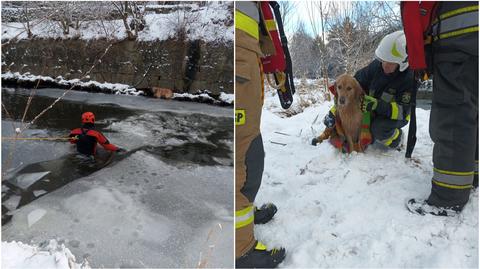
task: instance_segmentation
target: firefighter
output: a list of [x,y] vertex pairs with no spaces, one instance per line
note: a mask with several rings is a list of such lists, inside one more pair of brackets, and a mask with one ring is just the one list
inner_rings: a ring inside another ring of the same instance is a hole
[[410,56],[409,60],[410,64],[420,78],[425,71],[433,75],[433,95],[429,126],[431,139],[434,143],[433,152],[433,176],[431,182],[431,191],[427,200],[421,199],[412,199],[408,201],[407,207],[410,211],[421,215],[430,214],[440,216],[453,216],[460,212],[468,201],[471,189],[478,186],[478,41],[478,2],[462,2],[458,1],[438,2],[420,1],[422,2],[401,2],[402,19],[407,40],[407,46]]
[[77,128],[72,130],[69,136],[72,139],[68,140],[73,144],[76,144],[77,152],[86,156],[90,157],[94,157],[96,153],[96,146],[98,142],[105,150],[116,152],[121,152],[126,151],[118,147],[113,144],[110,144],[107,138],[100,132],[94,129],[95,119],[95,115],[91,112],[84,112],[81,117],[82,124],[83,124],[81,128]]
[[[360,84],[365,94],[362,106],[362,110],[372,112],[372,117],[370,130],[374,141],[383,145],[389,148],[399,149],[401,147],[403,136],[401,128],[408,124],[410,112],[410,106],[411,92],[416,86],[414,82],[414,74],[408,67],[407,55],[405,47],[405,36],[403,31],[397,31],[385,36],[379,44],[375,52],[375,59],[367,66],[357,71],[354,77]],[[335,107],[333,107],[324,119],[324,123],[328,128],[332,128],[335,124]],[[320,141],[318,137],[312,140],[312,145],[316,145]]]
[[236,52],[235,67],[235,100],[236,104],[235,111],[235,206],[235,264],[237,268],[257,268],[261,267],[274,268],[285,259],[285,249],[269,249],[263,244],[254,238],[254,224],[263,224],[272,219],[278,209],[272,204],[267,204],[257,208],[253,205],[261,183],[264,166],[264,151],[260,127],[261,111],[263,103],[263,77],[261,71],[260,56],[275,54],[275,49],[269,33],[261,29],[267,29],[263,20],[263,15],[260,8],[260,3],[239,1],[235,3],[235,48]]

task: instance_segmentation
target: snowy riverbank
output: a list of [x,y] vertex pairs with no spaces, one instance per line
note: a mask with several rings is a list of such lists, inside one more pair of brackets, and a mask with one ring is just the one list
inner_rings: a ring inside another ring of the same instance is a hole
[[[280,267],[401,267],[405,268],[430,267],[478,268],[478,190],[472,191],[469,202],[461,214],[451,218],[415,215],[406,210],[405,203],[409,198],[426,198],[430,193],[432,173],[432,142],[429,136],[428,128],[430,111],[417,108],[417,143],[411,161],[404,158],[405,151],[387,151],[377,146],[370,146],[365,153],[341,154],[326,141],[315,147],[310,145],[310,140],[324,130],[323,119],[333,102],[323,102],[320,97],[312,104],[291,117],[285,117],[278,103],[278,97],[269,91],[266,95],[261,127],[265,149],[265,168],[262,185],[258,194],[256,204],[260,205],[265,202],[274,202],[278,207],[278,213],[270,224],[256,226],[256,237],[270,247],[284,246],[287,250],[287,257]],[[299,107],[300,96],[296,95],[294,107]],[[321,96],[315,92],[309,92],[311,96]],[[402,130],[408,133],[408,125]]]

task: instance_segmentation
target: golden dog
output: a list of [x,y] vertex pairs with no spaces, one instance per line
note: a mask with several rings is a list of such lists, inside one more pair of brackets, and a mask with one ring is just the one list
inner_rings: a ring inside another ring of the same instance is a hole
[[173,96],[173,92],[171,89],[156,87],[152,87],[152,92],[154,97],[156,98],[171,99]]
[[359,152],[363,152],[363,148],[359,144],[359,140],[363,116],[361,108],[364,92],[357,80],[352,75],[343,74],[338,77],[335,82],[334,87],[337,95],[335,119],[337,123],[334,127],[326,129],[317,139],[320,142],[328,138],[335,133],[337,134],[342,133],[344,134],[348,143],[350,149]]

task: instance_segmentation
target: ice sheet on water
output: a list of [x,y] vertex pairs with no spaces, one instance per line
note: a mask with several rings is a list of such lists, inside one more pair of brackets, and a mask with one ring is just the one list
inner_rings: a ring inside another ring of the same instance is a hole
[[[21,199],[21,197],[17,195],[12,195],[8,200],[3,203],[4,207],[5,206],[11,211],[15,210],[19,204]],[[2,188],[3,190],[3,185]]]
[[[233,184],[233,172],[233,167],[192,165],[183,169],[168,165],[152,155],[139,151],[114,165],[103,169],[89,176],[75,181],[17,210],[11,222],[3,227],[2,232],[3,240],[31,240],[39,242],[53,238],[66,241],[76,257],[88,256],[93,267],[159,267],[195,267],[199,260],[199,253],[208,253],[205,243],[212,232],[209,243],[215,246],[206,266],[223,267],[231,267],[233,259]],[[27,224],[27,217],[29,213],[38,208],[46,209],[46,213],[42,219],[29,228]],[[220,223],[223,229],[216,229]]]
[[36,198],[37,197],[38,197],[48,192],[44,190],[34,190],[33,192]]
[[[125,96],[101,94],[76,91],[70,91],[62,100],[78,101],[89,104],[98,104],[113,103],[122,107],[136,109],[147,110],[153,112],[163,112],[167,111],[191,115],[191,114],[198,113],[204,114],[216,117],[232,117],[232,108],[228,107],[224,107],[212,106],[199,103],[174,101],[170,100],[164,100],[139,96]],[[46,88],[37,90],[36,95],[57,98],[64,93],[64,90],[51,88]],[[29,95],[30,91],[26,90],[17,89],[15,93]]]
[[[52,141],[46,141],[42,140],[38,141],[33,140],[27,141],[17,140],[15,144],[15,153],[9,166],[7,172],[11,175],[20,170],[25,166],[29,164],[47,160],[52,160],[64,155],[71,151],[71,146],[67,143]],[[41,137],[56,136],[63,135],[55,131],[47,131],[43,129],[28,129],[21,133],[25,137]],[[2,125],[1,132],[3,137],[10,137],[14,136],[13,124],[19,124],[19,122],[13,122],[10,120],[2,119]],[[10,152],[14,149],[13,144],[14,140],[2,140],[2,154],[3,166],[9,157]],[[27,153],[29,154],[20,154],[23,152]],[[7,167],[2,167],[2,171]]]
[[23,190],[27,189],[32,185],[43,178],[47,175],[50,174],[50,171],[44,171],[46,172],[27,173],[18,175],[15,177],[9,180],[10,183]]
[[221,140],[212,138],[217,134],[221,134],[228,130],[231,120],[227,118],[221,118],[195,114],[189,115],[178,114],[169,112],[157,113],[146,113],[129,117],[121,122],[116,122],[111,124],[110,128],[114,131],[110,137],[112,141],[116,141],[125,147],[132,149],[145,145],[157,146],[178,145],[189,142],[202,143],[212,145],[223,145],[226,147],[231,148],[230,144],[225,145],[225,137]]
[[27,220],[28,224],[28,227],[31,227],[36,223],[47,213],[46,210],[39,208],[37,209],[35,209],[29,213],[28,214]]

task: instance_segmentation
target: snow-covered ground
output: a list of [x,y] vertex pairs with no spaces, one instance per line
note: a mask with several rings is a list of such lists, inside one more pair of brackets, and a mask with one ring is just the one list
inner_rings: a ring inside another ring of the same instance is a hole
[[[195,4],[191,5],[191,11],[180,10],[165,14],[157,14],[153,13],[145,15],[146,28],[138,33],[138,41],[160,41],[175,37],[177,33],[177,26],[185,25],[185,31],[189,40],[195,40],[199,39],[209,42],[231,42],[233,39],[233,24],[226,27],[224,22],[233,18],[232,10],[228,8],[229,2],[213,2],[205,6],[201,7]],[[121,40],[126,38],[126,33],[122,20],[102,21],[87,21],[83,23],[78,31],[71,28],[71,33],[65,37],[62,30],[55,21],[43,19],[31,22],[32,27],[31,31],[36,38],[77,38],[88,40],[103,38],[113,38]],[[14,22],[9,23],[2,23],[2,40],[8,40],[13,38],[20,39],[27,39],[27,34],[23,27],[22,23]]]
[[1,246],[2,250],[2,259],[1,266],[4,268],[19,268],[17,269],[32,268],[71,269],[85,269],[90,268],[88,262],[82,263],[77,263],[75,258],[69,249],[64,246],[64,244],[60,244],[55,240],[51,240],[39,246],[33,246],[14,241],[10,242],[2,242]]
[[[432,173],[432,142],[429,136],[428,127],[430,111],[417,108],[417,143],[411,161],[404,158],[404,151],[383,150],[380,146],[370,146],[365,153],[341,154],[326,141],[315,147],[310,145],[311,139],[324,131],[323,119],[333,102],[322,102],[320,97],[316,98],[312,105],[299,109],[299,100],[306,99],[306,93],[294,96],[293,110],[301,111],[288,118],[281,111],[277,96],[271,91],[267,91],[261,126],[266,155],[263,182],[257,197],[256,205],[268,202],[274,202],[279,209],[273,221],[265,225],[256,225],[255,236],[269,247],[286,247],[287,257],[280,267],[367,267],[413,268],[424,267],[479,268],[478,229],[478,190],[472,191],[469,202],[458,217],[417,216],[406,210],[405,203],[409,198],[426,198],[430,193]],[[308,96],[321,96],[314,92]],[[402,130],[408,133],[408,126]]]

